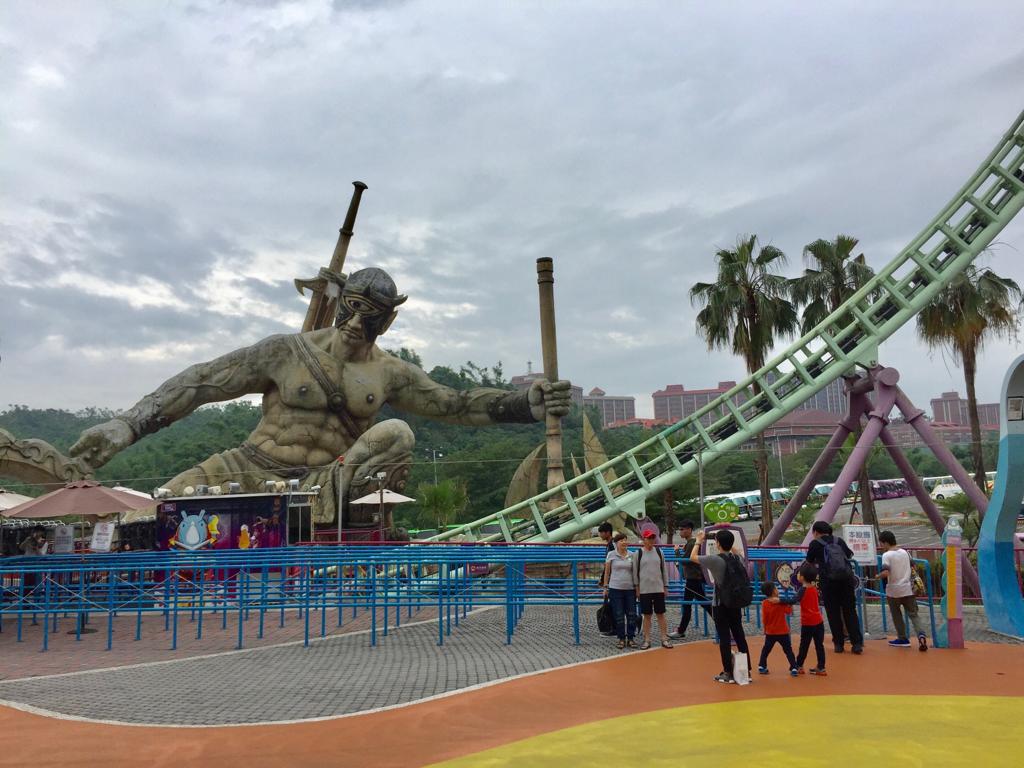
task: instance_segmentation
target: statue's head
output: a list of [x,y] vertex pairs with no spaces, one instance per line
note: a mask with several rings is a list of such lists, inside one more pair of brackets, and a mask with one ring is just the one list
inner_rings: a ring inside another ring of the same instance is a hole
[[397,314],[397,307],[407,300],[407,296],[398,294],[396,285],[390,276],[383,270],[376,268],[367,268],[355,272],[346,279],[338,304],[335,326],[354,335],[361,334],[362,340],[372,342],[389,328]]

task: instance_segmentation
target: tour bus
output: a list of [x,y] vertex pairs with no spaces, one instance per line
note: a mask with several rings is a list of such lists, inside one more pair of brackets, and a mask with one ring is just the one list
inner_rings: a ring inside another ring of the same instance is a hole
[[779,488],[770,488],[770,494],[773,502],[780,503],[787,503],[791,498],[793,494],[792,489],[781,487]]
[[762,501],[760,492],[747,492],[736,494],[736,502],[741,505],[741,510],[745,511],[748,519],[760,520],[762,517]]
[[812,494],[814,496],[824,498],[830,493],[834,485],[833,483],[824,483],[815,485]]
[[[922,482],[926,490],[931,493],[937,485],[943,484],[946,485],[956,485],[956,482],[951,475],[942,476],[926,477],[922,478]],[[988,491],[994,487],[996,475],[996,471],[990,471],[986,473]]]

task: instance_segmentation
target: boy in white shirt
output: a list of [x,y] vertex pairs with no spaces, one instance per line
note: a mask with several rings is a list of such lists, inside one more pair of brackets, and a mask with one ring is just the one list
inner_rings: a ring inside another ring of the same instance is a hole
[[896,639],[888,641],[891,647],[905,648],[911,646],[903,614],[904,610],[917,635],[919,651],[927,651],[927,638],[923,623],[918,616],[918,608],[912,581],[913,565],[909,554],[897,545],[895,535],[890,531],[884,531],[879,534],[880,547],[883,551],[882,558],[882,569],[878,575],[886,580],[886,596],[897,635]]

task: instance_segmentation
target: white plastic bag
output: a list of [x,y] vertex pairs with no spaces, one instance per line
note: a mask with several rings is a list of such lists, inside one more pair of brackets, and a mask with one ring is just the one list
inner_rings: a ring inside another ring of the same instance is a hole
[[733,654],[733,678],[738,685],[748,685],[750,682],[750,671],[748,665],[748,658],[747,654],[738,652]]

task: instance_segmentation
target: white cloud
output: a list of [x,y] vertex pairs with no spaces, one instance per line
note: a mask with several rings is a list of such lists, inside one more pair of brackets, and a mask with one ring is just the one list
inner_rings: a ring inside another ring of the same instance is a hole
[[[221,3],[156,9],[148,4],[66,3],[58,26],[46,4],[27,4],[0,22],[5,59],[0,110],[0,292],[19,295],[19,302],[0,302],[4,401],[44,406],[128,405],[171,373],[267,334],[298,327],[304,306],[290,283],[328,264],[356,177],[368,183],[345,267],[385,266],[409,298],[383,344],[416,348],[427,366],[503,362],[509,375],[540,359],[535,258],[555,256],[560,368],[585,388],[636,394],[641,415],[650,392],[672,382],[699,388],[744,375],[741,361],[724,351],[708,352],[695,334],[689,287],[714,276],[713,253],[750,231],[786,250],[795,275],[804,243],[841,232],[855,234],[872,264],[882,266],[928,222],[984,157],[1019,108],[1024,6],[1007,1],[993,7],[999,26],[967,6],[934,8],[835,3],[799,9],[771,5],[590,4],[340,3]],[[921,404],[943,389],[963,388],[959,371],[928,355],[907,327],[883,347],[883,357],[900,365],[905,389]],[[1017,344],[992,344],[980,360],[979,395],[991,400]],[[1024,283],[1017,251],[1024,247],[1024,222],[1005,230],[992,267]],[[126,371],[112,382],[103,357],[125,360]],[[68,348],[89,353],[68,361]]]
[[25,71],[26,78],[32,85],[45,88],[63,88],[66,84],[66,80],[64,76],[56,67],[40,63],[36,63],[28,67]]

